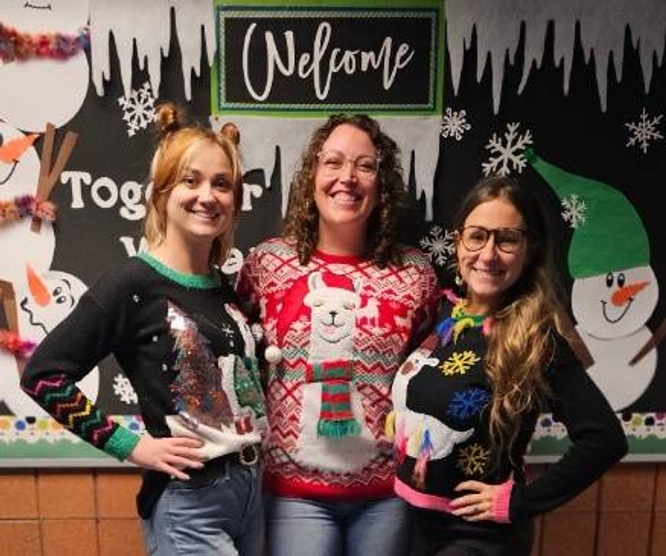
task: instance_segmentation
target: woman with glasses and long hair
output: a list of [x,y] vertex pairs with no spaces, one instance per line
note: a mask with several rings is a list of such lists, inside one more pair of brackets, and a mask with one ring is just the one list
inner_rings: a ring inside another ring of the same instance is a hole
[[393,494],[394,464],[391,445],[383,426],[391,409],[390,390],[394,374],[406,355],[419,344],[432,325],[440,297],[435,273],[423,253],[396,243],[398,220],[406,194],[396,143],[383,132],[375,120],[365,115],[334,115],[313,133],[292,184],[283,237],[260,244],[248,257],[241,272],[238,288],[241,298],[251,301],[251,311],[263,322],[270,365],[266,379],[270,433],[265,459],[265,484],[268,491],[268,544],[270,556],[406,555],[409,550],[411,522],[405,503]]
[[[392,389],[395,411],[389,420],[399,465],[395,485],[396,493],[413,506],[415,515],[415,552],[417,556],[491,555],[522,556],[531,553],[533,517],[567,502],[591,484],[626,453],[627,445],[621,426],[606,400],[586,373],[568,343],[575,341],[574,332],[566,327],[549,272],[549,252],[544,217],[534,195],[509,178],[495,177],[482,180],[466,196],[455,220],[456,279],[461,295],[448,291],[443,316],[431,334],[400,368]],[[565,425],[572,444],[561,458],[531,482],[526,479],[523,459],[540,411],[550,412]]]

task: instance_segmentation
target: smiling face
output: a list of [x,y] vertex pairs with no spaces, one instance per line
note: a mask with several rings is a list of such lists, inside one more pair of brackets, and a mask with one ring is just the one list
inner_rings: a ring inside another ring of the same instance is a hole
[[[319,214],[319,246],[325,250],[328,239],[342,231],[353,233],[364,239],[368,221],[378,202],[378,187],[376,165],[379,154],[370,137],[366,132],[352,125],[342,124],[333,130],[322,146],[314,182],[314,198]],[[375,170],[372,169],[371,161],[375,161]]]
[[79,27],[86,25],[90,11],[89,0],[3,0],[0,4],[0,21],[12,22],[12,26],[22,32],[35,33],[44,32],[47,28],[50,32],[75,33]]
[[578,325],[589,335],[602,339],[618,338],[630,335],[645,326],[657,304],[659,296],[659,290],[656,275],[650,266],[644,266],[620,270],[574,280],[571,296],[573,314]]
[[231,166],[227,156],[218,145],[208,142],[204,142],[196,147],[184,167],[177,183],[171,190],[166,205],[166,235],[165,242],[175,243],[183,245],[200,245],[209,248],[215,238],[232,230],[235,217],[235,194]]
[[[500,250],[496,242],[497,236],[491,233],[482,249],[472,251],[465,247],[459,233],[456,241],[459,272],[467,287],[469,306],[468,310],[472,313],[483,314],[491,312],[499,306],[505,293],[522,275],[527,257],[527,238],[523,237],[515,252],[509,253]],[[467,216],[462,227],[478,226],[490,230],[505,228],[516,229],[525,229],[523,217],[513,204],[503,198],[499,197],[476,206]]]

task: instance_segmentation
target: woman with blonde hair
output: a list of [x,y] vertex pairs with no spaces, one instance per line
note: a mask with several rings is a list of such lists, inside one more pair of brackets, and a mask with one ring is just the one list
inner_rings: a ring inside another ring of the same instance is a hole
[[[242,200],[242,178],[237,147],[237,133],[230,138],[195,125],[186,125],[176,106],[168,104],[159,107],[156,120],[160,138],[151,167],[152,188],[144,226],[148,250],[106,271],[84,295],[68,318],[49,334],[31,358],[22,379],[22,387],[58,421],[93,446],[122,461],[126,460],[146,469],[137,502],[148,553],[163,556],[194,554],[262,556],[263,550],[263,524],[258,457],[265,414],[256,363],[254,341],[233,290],[219,269],[230,247]],[[108,354],[113,354],[135,389],[146,430],[141,436],[112,420],[79,391],[75,383]]]
[[[510,178],[495,177],[482,180],[466,196],[455,220],[456,274],[463,296],[448,291],[443,317],[432,333],[400,369],[392,389],[396,412],[390,420],[399,465],[394,490],[415,509],[417,556],[448,556],[473,554],[517,556],[530,554],[532,539],[532,517],[567,502],[600,477],[602,473],[623,456],[628,448],[621,426],[607,403],[569,347],[573,334],[560,320],[561,308],[552,287],[545,220],[535,196]],[[549,411],[566,426],[572,446],[536,480],[527,481],[523,460],[540,411]]]

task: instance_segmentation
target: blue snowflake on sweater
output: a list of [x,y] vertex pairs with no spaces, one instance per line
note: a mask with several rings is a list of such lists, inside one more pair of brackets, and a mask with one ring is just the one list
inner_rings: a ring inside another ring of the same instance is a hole
[[472,388],[463,391],[455,392],[453,398],[449,404],[447,410],[447,414],[459,419],[467,419],[478,413],[489,400],[489,394],[486,390],[479,388]]

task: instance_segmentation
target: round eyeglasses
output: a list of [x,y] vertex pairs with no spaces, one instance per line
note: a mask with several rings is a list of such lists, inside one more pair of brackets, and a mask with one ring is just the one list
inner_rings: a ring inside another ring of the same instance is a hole
[[469,251],[479,251],[485,247],[491,235],[494,237],[494,245],[501,251],[505,253],[515,253],[520,249],[527,234],[526,230],[518,228],[503,228],[489,229],[479,226],[466,226],[459,231],[459,237],[464,247]]
[[353,171],[360,177],[374,177],[377,173],[380,161],[380,156],[360,155],[354,158],[348,158],[342,152],[335,150],[327,149],[319,152],[317,156],[320,169],[323,175],[330,177],[336,177],[343,171],[346,166],[347,162],[351,163]]

